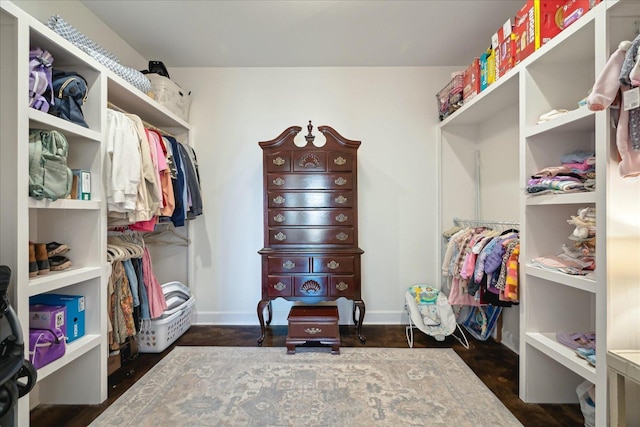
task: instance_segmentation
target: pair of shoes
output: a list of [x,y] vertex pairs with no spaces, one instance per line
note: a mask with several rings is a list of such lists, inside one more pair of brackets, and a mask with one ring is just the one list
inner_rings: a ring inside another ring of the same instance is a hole
[[43,275],[49,273],[50,267],[47,252],[46,244],[42,243],[35,243],[29,242],[29,277],[34,277],[38,275]]
[[67,245],[56,242],[51,242],[46,244],[47,254],[49,258],[50,258],[56,255],[61,255],[69,251],[70,249],[71,248]]
[[577,355],[584,359],[591,365],[595,367],[596,365],[596,358],[595,349],[589,348],[577,348],[575,351]]
[[53,271],[61,271],[66,269],[70,267],[71,265],[71,261],[67,257],[59,255],[55,255],[55,256],[49,258],[48,260],[50,265],[50,269]]
[[562,333],[558,332],[560,333],[556,333],[556,340],[560,343],[574,350],[581,348],[585,348],[595,349],[595,333],[591,332],[585,333]]

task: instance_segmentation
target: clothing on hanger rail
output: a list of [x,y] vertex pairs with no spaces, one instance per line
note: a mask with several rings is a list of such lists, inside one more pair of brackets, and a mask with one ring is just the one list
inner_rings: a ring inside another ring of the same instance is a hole
[[[176,135],[170,132],[166,131],[147,122],[143,120],[142,121],[144,127],[153,130],[160,132],[163,135],[170,136],[176,138]],[[108,102],[108,107],[112,109],[120,112],[124,114],[132,114],[114,104],[110,102]]]

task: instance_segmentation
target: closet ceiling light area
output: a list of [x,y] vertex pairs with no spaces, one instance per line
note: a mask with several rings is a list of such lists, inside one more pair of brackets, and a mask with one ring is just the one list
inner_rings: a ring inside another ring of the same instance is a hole
[[224,1],[83,0],[83,4],[126,41],[134,49],[145,58],[162,60],[168,67],[299,67],[336,66],[454,66],[466,63],[489,47],[491,35],[519,10],[523,2],[519,0],[418,0],[410,1],[350,0],[328,1],[288,0],[274,1],[270,0]]

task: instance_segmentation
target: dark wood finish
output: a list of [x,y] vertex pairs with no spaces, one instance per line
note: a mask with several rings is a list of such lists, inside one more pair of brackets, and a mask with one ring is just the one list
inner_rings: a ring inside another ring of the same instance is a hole
[[331,346],[331,354],[340,354],[339,314],[337,306],[318,305],[306,306],[293,305],[291,309],[288,318],[288,331],[285,343],[288,354],[294,354],[296,345],[303,345],[309,342],[317,342],[321,344]]
[[[452,337],[446,337],[445,342],[438,342],[425,334],[416,333],[413,352],[429,347],[452,348],[501,402],[508,408],[525,427],[583,427],[584,421],[578,404],[526,404],[518,398],[518,356],[502,344],[490,340],[483,342],[470,338],[470,349],[465,349]],[[32,427],[84,427],[90,424],[176,346],[234,346],[251,347],[256,345],[255,337],[260,331],[260,326],[225,326],[195,325],[164,351],[158,354],[141,354],[134,360],[126,360],[121,369],[109,377],[108,399],[101,405],[40,405],[32,410],[30,420]],[[367,346],[376,347],[407,348],[404,325],[364,325],[365,332],[368,337]],[[269,327],[262,346],[284,348],[288,328],[286,324]],[[354,332],[355,326],[341,325],[341,348],[362,346]],[[317,347],[319,343],[309,343],[304,346]],[[317,351],[328,351],[323,347]]]
[[[361,297],[361,256],[363,252],[358,246],[357,169],[357,151],[361,142],[346,139],[328,126],[317,127],[327,140],[322,147],[315,146],[310,121],[305,145],[301,147],[293,141],[302,128],[298,126],[291,126],[275,139],[258,143],[263,151],[263,166],[264,246],[260,251],[262,266],[262,296],[256,309],[262,332],[257,343],[262,343],[265,337],[266,325],[270,325],[272,313],[271,301],[279,298],[311,304],[345,298],[353,301],[353,319],[360,342],[366,342],[361,329],[365,313],[365,304]],[[263,317],[267,308],[268,318]]]

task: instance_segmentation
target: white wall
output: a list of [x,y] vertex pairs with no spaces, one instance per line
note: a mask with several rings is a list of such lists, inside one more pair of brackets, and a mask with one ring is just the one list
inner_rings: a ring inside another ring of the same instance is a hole
[[[204,200],[204,216],[192,224],[193,253],[196,259],[193,287],[197,298],[197,323],[236,324],[257,324],[256,306],[261,296],[261,264],[257,251],[263,247],[262,208],[262,152],[257,142],[274,138],[290,125],[306,126],[309,119],[316,125],[329,125],[347,138],[363,141],[359,153],[359,204],[360,246],[365,252],[362,259],[362,295],[366,305],[365,324],[397,324],[403,321],[403,296],[406,288],[415,283],[435,283],[439,262],[435,259],[438,242],[436,216],[436,155],[435,126],[438,122],[435,94],[449,78],[451,68],[380,67],[376,68],[278,68],[170,69],[170,74],[181,86],[193,91],[190,121],[194,129],[193,141],[198,157]],[[289,303],[280,299],[274,303],[274,324],[285,324]],[[350,305],[345,301],[340,303],[342,323],[348,322]]]

